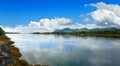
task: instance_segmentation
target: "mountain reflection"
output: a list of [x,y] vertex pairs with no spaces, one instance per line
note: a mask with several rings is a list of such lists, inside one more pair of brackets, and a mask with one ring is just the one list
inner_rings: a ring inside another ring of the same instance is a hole
[[43,64],[50,64],[52,66],[119,66],[120,64],[120,39],[118,38],[111,38],[93,37],[80,37],[70,36],[52,35],[42,35],[24,34],[8,34],[8,36],[12,38],[12,40],[16,42],[15,45],[20,48],[21,53],[22,51],[23,57],[21,57],[29,61],[29,63],[34,64],[38,63]]

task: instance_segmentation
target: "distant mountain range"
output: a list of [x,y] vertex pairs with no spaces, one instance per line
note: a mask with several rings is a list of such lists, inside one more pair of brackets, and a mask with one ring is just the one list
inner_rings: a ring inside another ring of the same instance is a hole
[[90,29],[86,28],[76,29],[65,28],[60,30],[56,30],[53,32],[84,32],[82,31],[88,32],[95,31],[99,31],[112,30],[120,30],[116,28],[98,28]]
[[45,32],[43,33],[39,32],[35,32],[31,34],[50,34],[63,35],[67,35],[80,36],[89,36],[102,37],[120,37],[120,29],[114,28],[99,28],[89,29],[87,28],[77,29],[63,28],[65,29],[57,30],[56,30],[52,32]]

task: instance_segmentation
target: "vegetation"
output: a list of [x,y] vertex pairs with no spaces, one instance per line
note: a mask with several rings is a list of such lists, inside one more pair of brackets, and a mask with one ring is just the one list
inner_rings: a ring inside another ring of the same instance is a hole
[[5,32],[5,34],[19,34],[21,33],[15,32]]
[[67,28],[60,30],[56,30],[53,32],[46,32],[42,33],[38,32],[34,32],[33,34],[51,34],[64,35],[68,35],[81,36],[90,36],[103,37],[120,37],[120,29],[112,28],[107,28],[101,29],[97,28],[91,29],[84,28],[80,29],[72,29]]
[[0,41],[0,47],[5,44],[3,41]]
[[2,29],[1,27],[0,30],[0,36],[6,35],[5,34],[5,33]]
[[44,65],[36,64],[32,65],[34,64],[30,64],[25,60],[19,59],[23,56],[22,55],[19,50],[19,48],[18,48],[13,45],[14,43],[14,42],[10,40],[10,38],[6,36],[4,30],[3,32],[2,28],[0,28],[0,66],[50,66],[48,65]]

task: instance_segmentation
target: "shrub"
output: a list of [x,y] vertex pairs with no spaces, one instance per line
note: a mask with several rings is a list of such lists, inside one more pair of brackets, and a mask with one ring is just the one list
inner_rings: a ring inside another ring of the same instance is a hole
[[1,27],[0,28],[0,36],[5,35],[5,33]]

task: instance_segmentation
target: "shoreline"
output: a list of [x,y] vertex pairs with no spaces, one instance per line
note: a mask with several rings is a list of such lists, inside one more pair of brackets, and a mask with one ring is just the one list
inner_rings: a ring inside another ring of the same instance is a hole
[[20,51],[19,48],[17,48],[14,44],[15,42],[11,40],[8,36],[7,37],[5,33],[0,27],[0,66],[49,66],[51,65],[46,65],[36,64],[32,64],[28,63],[25,59],[19,59],[23,56],[22,55]]
[[[20,53],[19,48],[15,47],[14,42],[13,41],[11,41],[11,39],[8,37],[6,36],[3,37],[0,39],[0,41],[5,42],[5,44],[3,44],[3,46],[0,47],[3,48],[2,53],[4,52],[5,54],[8,55],[7,57],[4,54],[2,59],[1,62],[4,62],[4,63],[1,63],[2,65],[4,65],[4,66],[32,66],[32,64],[29,64],[27,61],[19,58],[22,57],[22,54]],[[11,63],[11,62],[7,62],[9,60],[13,59],[15,61]],[[7,49],[8,52],[4,51],[3,50],[6,50]],[[6,61],[4,61],[3,59],[6,59]],[[7,46],[5,48],[2,47]],[[8,43],[6,44],[6,43]],[[10,54],[9,53],[10,52]],[[12,58],[10,59],[10,58]],[[9,54],[9,55],[8,54]]]

